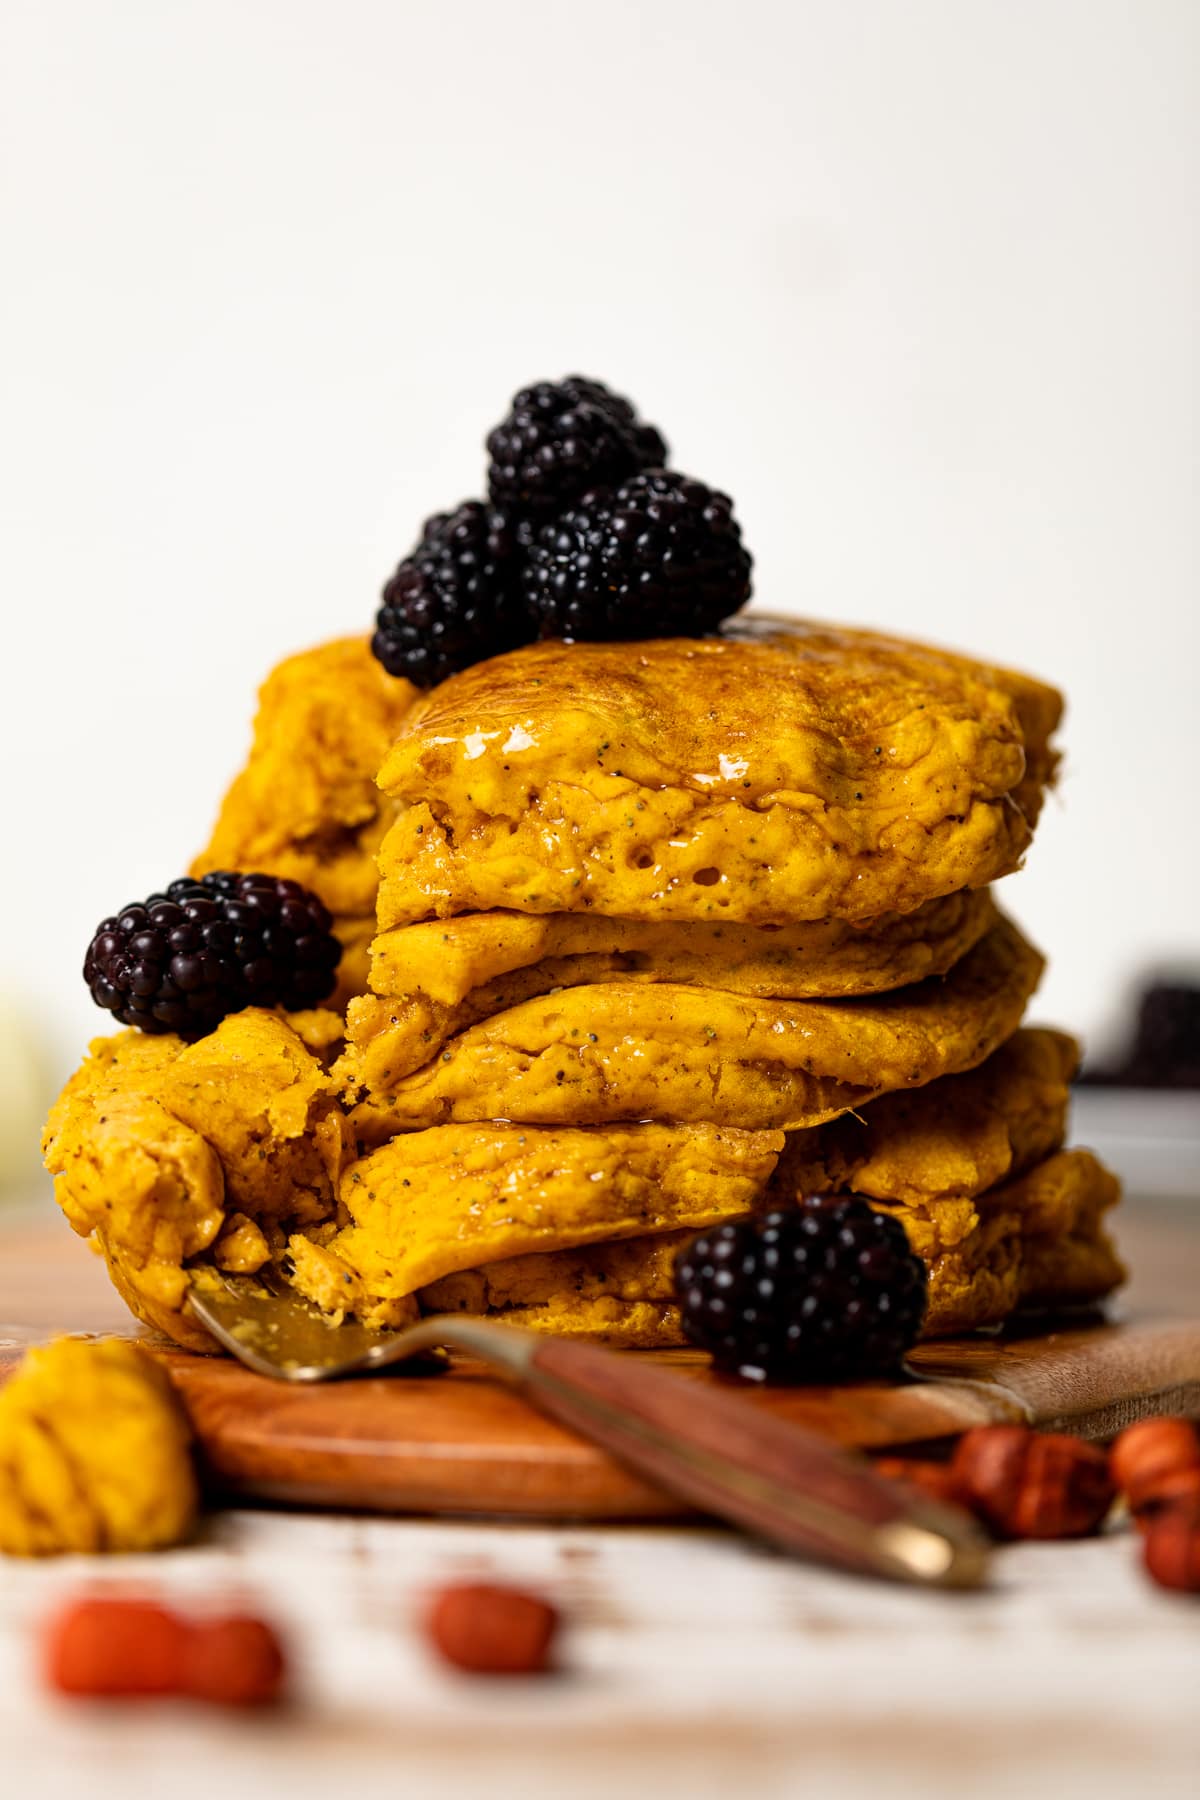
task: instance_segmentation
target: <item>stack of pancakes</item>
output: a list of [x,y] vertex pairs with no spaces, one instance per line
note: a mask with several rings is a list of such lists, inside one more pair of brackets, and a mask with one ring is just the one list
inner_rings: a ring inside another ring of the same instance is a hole
[[688,1231],[810,1191],[853,1191],[896,1213],[931,1270],[929,1333],[993,1323],[1021,1304],[1053,1305],[1096,1298],[1122,1273],[1100,1222],[1117,1186],[1088,1152],[1061,1150],[1075,1045],[1057,1033],[1018,1030],[1043,961],[995,904],[988,885],[1018,866],[1052,775],[1059,695],[1015,673],[864,632],[747,619],[717,639],[617,645],[543,644],[470,668],[409,711],[378,778],[398,814],[379,850],[378,934],[371,948],[370,993],[349,1003],[346,1052],[338,1066],[361,1155],[340,1183],[349,1223],[317,1245],[292,1242],[297,1282],[315,1298],[385,1318],[406,1301],[652,1346],[682,1341],[671,1289],[672,1255]]
[[282,664],[263,689],[251,755],[195,868],[254,867],[301,880],[326,901],[346,949],[335,1009],[292,1015],[247,1008],[195,1044],[128,1031],[99,1041],[52,1111],[44,1144],[67,1218],[96,1239],[134,1312],[189,1346],[209,1344],[187,1307],[189,1285],[207,1265],[250,1274],[271,1262],[334,1319],[351,1312],[375,1326],[403,1324],[422,1310],[456,1310],[643,1347],[682,1342],[671,1272],[678,1244],[697,1229],[811,1193],[855,1193],[898,1216],[930,1272],[927,1336],[1101,1297],[1123,1277],[1102,1221],[1118,1185],[1088,1151],[1062,1149],[1076,1046],[1059,1032],[1020,1028],[1043,961],[996,905],[990,887],[1021,862],[1054,771],[1059,695],[1027,677],[873,634],[750,617],[716,638],[614,645],[541,644],[471,667],[425,696],[385,675],[359,639],[332,644]]

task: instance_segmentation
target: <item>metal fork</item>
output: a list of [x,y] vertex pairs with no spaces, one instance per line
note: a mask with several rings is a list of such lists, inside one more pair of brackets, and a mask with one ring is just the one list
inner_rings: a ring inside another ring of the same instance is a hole
[[984,1580],[988,1550],[970,1518],[879,1477],[866,1460],[778,1419],[731,1393],[687,1380],[642,1357],[460,1315],[430,1317],[397,1333],[374,1333],[351,1321],[335,1324],[271,1273],[247,1277],[206,1272],[192,1281],[191,1307],[220,1344],[258,1374],[295,1383],[323,1381],[420,1359],[425,1365],[448,1349],[466,1352],[512,1382],[533,1405],[688,1503],[788,1551],[864,1573],[938,1587],[976,1587]]

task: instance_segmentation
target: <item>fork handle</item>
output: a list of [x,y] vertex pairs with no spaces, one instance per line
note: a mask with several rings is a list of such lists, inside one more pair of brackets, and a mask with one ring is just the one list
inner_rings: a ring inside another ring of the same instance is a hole
[[538,1408],[598,1444],[667,1490],[785,1550],[824,1560],[854,1571],[942,1586],[975,1586],[982,1580],[986,1553],[981,1536],[966,1516],[912,1494],[874,1474],[866,1460],[836,1448],[820,1437],[772,1417],[750,1399],[709,1388],[640,1358],[565,1339],[547,1339],[537,1345],[525,1361],[519,1383]]

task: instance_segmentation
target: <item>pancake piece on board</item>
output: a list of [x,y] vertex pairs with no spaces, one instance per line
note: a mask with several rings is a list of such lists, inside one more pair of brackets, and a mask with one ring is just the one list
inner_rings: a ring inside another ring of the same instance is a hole
[[1023,675],[870,632],[754,617],[731,622],[723,637],[613,645],[542,643],[469,668],[432,691],[408,716],[379,774],[380,786],[404,808],[380,849],[379,928],[498,908],[537,913],[593,911],[615,918],[775,923],[834,918],[862,921],[995,880],[1019,865],[1057,761],[1050,741],[1062,708],[1057,692]]
[[768,1181],[783,1141],[780,1133],[646,1123],[587,1128],[525,1130],[510,1124],[449,1125],[398,1137],[350,1166],[341,1180],[341,1202],[352,1223],[332,1234],[296,1234],[289,1243],[298,1287],[323,1306],[331,1294],[372,1323],[382,1320],[381,1304],[403,1298],[447,1274],[549,1247],[699,1228],[750,1211]]
[[[378,1143],[398,1130],[414,1130],[445,1122],[502,1119],[545,1124],[591,1124],[649,1118],[751,1129],[793,1129],[819,1123],[892,1089],[921,1086],[949,1072],[974,1067],[1015,1031],[1040,975],[1043,961],[1010,922],[1002,919],[945,977],[868,1000],[765,1002],[698,988],[611,983],[562,991],[503,1012],[455,1037],[423,1068],[384,1091],[376,1088],[352,1116],[361,1142]],[[356,1041],[337,1072],[354,1079]],[[385,1061],[389,1014],[384,1013],[380,1062]]]
[[673,1287],[674,1258],[694,1233],[677,1230],[651,1237],[612,1242],[571,1250],[514,1257],[441,1279],[419,1292],[421,1311],[502,1317],[505,1323],[564,1336],[593,1338],[627,1348],[664,1348],[681,1346],[685,1341]]
[[349,1128],[322,1058],[340,1038],[340,1020],[324,1011],[290,1015],[250,1008],[225,1019],[217,1030],[190,1046],[174,1035],[148,1036],[133,1029],[96,1042],[50,1112],[43,1141],[46,1165],[55,1178],[55,1195],[74,1231],[95,1236],[118,1290],[136,1316],[188,1347],[212,1350],[212,1338],[187,1312],[188,1264],[203,1256],[224,1268],[251,1273],[284,1247],[287,1230],[329,1218],[335,1213],[338,1177],[351,1152]]
[[[1101,1219],[1120,1194],[1116,1179],[1088,1151],[1067,1151],[1049,1157],[1018,1180],[980,1198],[976,1225],[966,1237],[946,1246],[905,1208],[880,1207],[899,1218],[928,1268],[928,1310],[921,1336],[927,1339],[999,1323],[1022,1307],[1054,1310],[1098,1300],[1122,1282],[1125,1273]],[[507,1323],[560,1334],[596,1336],[632,1347],[672,1347],[686,1342],[673,1289],[673,1259],[692,1233],[677,1231],[661,1235],[510,1258],[433,1282],[418,1295],[422,1310],[502,1316]]]

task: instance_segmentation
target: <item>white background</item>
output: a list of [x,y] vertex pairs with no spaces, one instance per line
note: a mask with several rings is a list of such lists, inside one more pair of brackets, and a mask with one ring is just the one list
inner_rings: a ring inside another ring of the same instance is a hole
[[1025,873],[1005,895],[1054,959],[1038,1012],[1102,1035],[1137,968],[1198,951],[1196,360],[1200,8],[1191,0],[639,0],[404,3],[400,0],[4,0],[0,20],[0,322],[5,876],[0,985],[25,992],[49,1031],[55,1073],[102,1024],[77,969],[97,917],[183,869],[244,751],[255,685],[284,651],[369,624],[379,585],[427,512],[479,489],[483,435],[519,384],[578,368],[628,391],[669,436],[679,465],[733,491],[755,557],[760,603],[942,639],[1058,678],[1071,694],[1068,770]]

